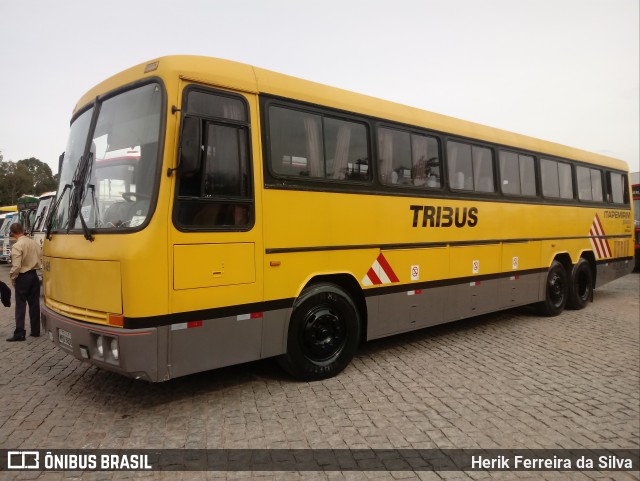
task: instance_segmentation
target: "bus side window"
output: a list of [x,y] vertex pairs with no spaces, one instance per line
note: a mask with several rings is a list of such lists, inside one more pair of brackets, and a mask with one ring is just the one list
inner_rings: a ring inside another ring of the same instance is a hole
[[364,123],[330,117],[324,114],[304,111],[273,105],[268,108],[269,150],[269,167],[276,176],[333,180],[342,181],[367,181],[370,176],[369,169],[368,132]]
[[494,180],[493,153],[491,149],[474,145],[453,141],[448,141],[447,146],[449,174],[449,184],[452,189],[491,193],[495,191]]
[[560,162],[553,160],[542,158],[540,162],[543,195],[549,198],[570,199],[574,198],[572,178],[572,170],[571,165],[564,162]]
[[502,150],[499,151],[500,174],[500,180],[503,193],[508,195],[527,196],[536,196],[536,183],[534,158],[530,156]]
[[411,153],[410,134],[407,132],[383,128],[378,128],[378,143],[379,161],[381,180],[383,184],[391,185],[406,184],[410,183],[411,179]]
[[608,202],[616,204],[629,204],[629,194],[627,186],[628,184],[626,175],[613,172],[609,172],[607,176],[608,198]]
[[380,179],[383,184],[392,185],[405,185],[417,187],[440,188],[440,169],[439,146],[436,138],[394,129],[380,127],[377,131]]
[[603,199],[602,194],[602,186],[601,173],[599,170],[580,166],[576,166],[576,174],[578,190],[578,198],[582,201],[595,201],[602,202]]

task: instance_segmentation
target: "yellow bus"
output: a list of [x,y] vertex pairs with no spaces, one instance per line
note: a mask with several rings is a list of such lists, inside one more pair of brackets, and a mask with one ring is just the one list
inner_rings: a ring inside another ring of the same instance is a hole
[[5,214],[15,212],[18,210],[17,207],[17,205],[10,205],[6,206],[0,206],[0,214]]
[[133,67],[104,81],[84,95],[76,105],[44,248],[43,328],[54,343],[76,358],[134,378],[158,381],[243,362],[273,357],[297,379],[314,380],[334,376],[347,366],[361,342],[522,305],[535,304],[547,315],[559,315],[565,307],[584,308],[593,297],[593,289],[632,270],[633,220],[629,198],[628,166],[622,161],[321,85],[239,63],[203,57],[171,56]]

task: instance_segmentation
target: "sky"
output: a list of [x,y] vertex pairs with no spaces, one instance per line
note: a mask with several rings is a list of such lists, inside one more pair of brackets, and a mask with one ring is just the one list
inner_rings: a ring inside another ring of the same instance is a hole
[[639,64],[639,0],[224,0],[112,0],[106,2],[91,0],[0,0],[0,151],[8,162],[36,156],[57,171],[58,156],[65,149],[72,109],[83,94],[100,81],[131,66],[169,54],[195,54],[233,60],[365,94],[622,159],[635,171],[639,171]]

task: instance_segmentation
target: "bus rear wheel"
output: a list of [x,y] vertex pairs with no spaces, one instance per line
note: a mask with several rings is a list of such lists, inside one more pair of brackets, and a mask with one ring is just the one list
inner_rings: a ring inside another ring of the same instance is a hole
[[573,268],[569,288],[569,293],[567,301],[567,307],[571,309],[583,309],[588,303],[591,300],[593,292],[593,274],[589,262],[582,257]]
[[277,358],[280,365],[290,374],[300,380],[311,381],[329,378],[339,373],[349,364],[355,353],[360,340],[361,323],[357,307],[347,292],[335,284],[324,283],[310,286],[304,289],[294,304],[293,312],[290,321],[288,334],[287,353]]
[[553,261],[548,271],[545,288],[545,299],[538,306],[540,313],[550,317],[559,315],[564,309],[566,305],[568,296],[568,277],[565,269],[561,263],[557,261]]

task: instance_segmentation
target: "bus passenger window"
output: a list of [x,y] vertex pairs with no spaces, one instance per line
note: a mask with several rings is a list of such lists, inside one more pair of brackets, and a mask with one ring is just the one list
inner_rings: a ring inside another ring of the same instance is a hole
[[571,170],[571,166],[568,164],[560,162],[558,165],[559,185],[560,189],[560,197],[564,199],[574,199],[573,188],[572,175]]
[[378,128],[378,151],[381,182],[388,185],[405,185],[419,187],[437,188],[441,187],[440,178],[440,163],[438,141],[434,138],[412,133],[386,128]]
[[282,176],[354,181],[367,181],[370,177],[369,169],[368,138],[366,125],[359,123],[272,105],[269,109],[269,134],[270,166],[274,174]]
[[438,140],[436,138],[413,134],[411,135],[412,145],[412,177],[414,186],[425,186],[431,188],[437,188],[441,187],[440,174],[440,161]]
[[551,198],[574,199],[571,168],[570,164],[542,158],[541,161],[541,171],[543,196]]
[[321,117],[320,116],[294,110],[277,107],[270,107],[269,112],[271,158],[271,166],[275,174],[290,176],[324,177],[322,133]]
[[602,191],[602,178],[600,170],[579,166],[576,167],[576,172],[578,191],[578,196],[579,200],[595,201],[602,202],[603,198]]
[[494,192],[493,161],[492,151],[490,149],[476,146],[473,146],[472,152],[473,156],[474,190],[481,192]]
[[542,184],[542,192],[545,197],[558,198],[560,197],[560,191],[558,177],[557,162],[543,158],[540,163]]
[[494,179],[493,156],[491,149],[454,141],[449,141],[447,145],[449,176],[449,183],[451,188],[455,190],[464,190],[480,192],[495,192]]
[[603,202],[602,177],[602,171],[595,169],[590,169],[591,179],[592,192],[592,196],[594,201]]
[[503,193],[508,195],[529,196],[536,196],[535,170],[534,157],[501,150],[499,153],[500,167],[500,178]]
[[338,180],[354,180],[367,181],[369,176],[367,138],[366,129],[363,124],[325,117],[323,124],[325,153],[326,157],[326,177]]
[[535,163],[534,158],[530,156],[519,155],[521,194],[524,196],[536,196],[537,194],[536,182]]
[[411,180],[411,153],[410,134],[407,132],[382,128],[378,128],[378,144],[379,160],[381,180],[383,184],[393,185],[404,184],[410,184]]
[[623,204],[629,204],[629,195],[627,185],[627,177],[624,175],[612,172],[608,172],[608,199],[610,203]]

